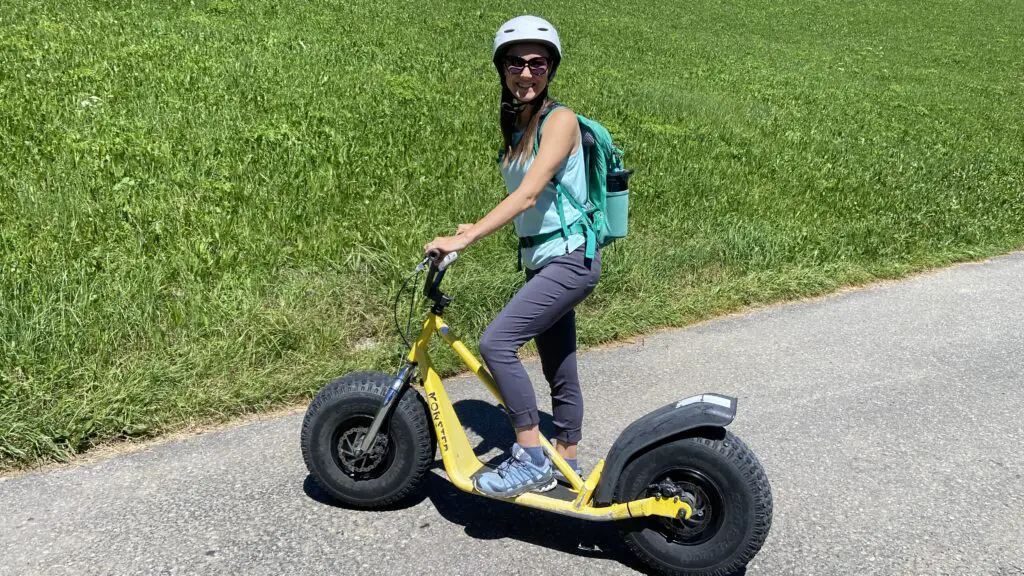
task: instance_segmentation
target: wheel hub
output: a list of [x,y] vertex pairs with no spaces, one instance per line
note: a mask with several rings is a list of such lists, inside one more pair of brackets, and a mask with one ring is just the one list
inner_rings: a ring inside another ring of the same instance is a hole
[[387,434],[379,433],[370,449],[363,453],[357,455],[357,449],[361,444],[369,430],[365,425],[348,429],[340,435],[337,448],[339,460],[343,471],[350,476],[372,472],[384,462],[387,452],[388,442]]
[[683,540],[690,540],[702,533],[712,521],[714,511],[705,492],[699,486],[686,482],[682,482],[677,485],[685,498],[692,502],[692,513],[689,519],[666,519]]
[[648,494],[663,497],[678,497],[691,505],[692,513],[689,519],[658,518],[660,532],[671,542],[688,545],[695,545],[708,541],[716,534],[722,523],[722,496],[713,482],[703,474],[694,470],[686,470],[671,473],[649,487]]

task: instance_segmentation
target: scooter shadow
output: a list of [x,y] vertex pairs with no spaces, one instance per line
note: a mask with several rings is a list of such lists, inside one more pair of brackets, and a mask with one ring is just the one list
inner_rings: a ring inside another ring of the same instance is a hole
[[[443,469],[443,464],[437,460],[434,473],[429,473],[424,480],[422,492],[426,494],[441,516],[450,522],[463,526],[466,534],[473,538],[488,540],[507,538],[577,556],[612,560],[640,573],[649,575],[658,574],[639,560],[623,543],[613,523],[588,521],[525,507],[462,492],[435,471]],[[481,440],[473,449],[480,458],[494,449],[507,450],[515,440],[513,429],[505,413],[498,406],[479,400],[463,400],[453,404],[463,426],[471,436],[479,436]],[[551,414],[540,411],[540,432],[550,439],[554,433]],[[506,457],[503,452],[491,459],[491,464]],[[745,568],[729,576],[742,576],[747,572]]]
[[[649,573],[646,566],[627,550],[611,524],[588,521],[525,507],[462,492],[437,473],[431,473],[424,479],[423,490],[440,515],[448,521],[463,526],[466,534],[473,538],[487,540],[507,538],[582,557],[610,559],[643,573]],[[468,432],[483,439],[473,449],[481,457],[494,449],[506,450],[516,439],[506,414],[498,407],[480,400],[462,400],[454,405],[461,422]],[[540,431],[549,437],[553,434],[552,415],[540,412]],[[507,456],[502,452],[490,460],[501,460]],[[439,460],[434,467],[444,469]]]

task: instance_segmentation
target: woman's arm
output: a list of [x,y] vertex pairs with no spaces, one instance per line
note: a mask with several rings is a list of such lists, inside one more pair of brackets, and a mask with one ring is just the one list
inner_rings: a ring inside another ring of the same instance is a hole
[[562,163],[569,156],[579,139],[579,127],[575,114],[567,108],[560,108],[551,113],[545,124],[537,155],[518,188],[481,219],[456,236],[438,237],[424,247],[426,252],[435,249],[445,253],[461,250],[501,228],[521,213],[535,205],[540,194],[553,177]]

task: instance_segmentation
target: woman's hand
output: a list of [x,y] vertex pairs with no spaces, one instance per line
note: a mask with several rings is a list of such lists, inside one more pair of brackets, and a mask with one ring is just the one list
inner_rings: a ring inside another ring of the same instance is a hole
[[469,239],[464,233],[454,236],[437,237],[433,240],[424,246],[424,253],[428,253],[432,251],[438,251],[441,257],[451,252],[456,252],[464,250],[470,243]]
[[474,225],[472,224],[458,224],[456,236],[440,237],[436,238],[425,246],[425,253],[429,252],[432,250],[438,250],[442,256],[450,252],[463,250],[472,243],[472,239],[467,235]]

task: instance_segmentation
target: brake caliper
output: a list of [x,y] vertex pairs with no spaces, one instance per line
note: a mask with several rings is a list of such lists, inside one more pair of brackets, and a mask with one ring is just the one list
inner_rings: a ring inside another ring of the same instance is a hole
[[[657,484],[653,484],[648,487],[649,494],[660,498],[671,499],[676,499],[688,505],[689,509],[693,511],[693,516],[699,518],[704,514],[703,510],[697,508],[697,498],[692,494],[683,490],[680,486],[672,482],[666,478]],[[685,508],[680,510],[680,520],[685,514]]]

